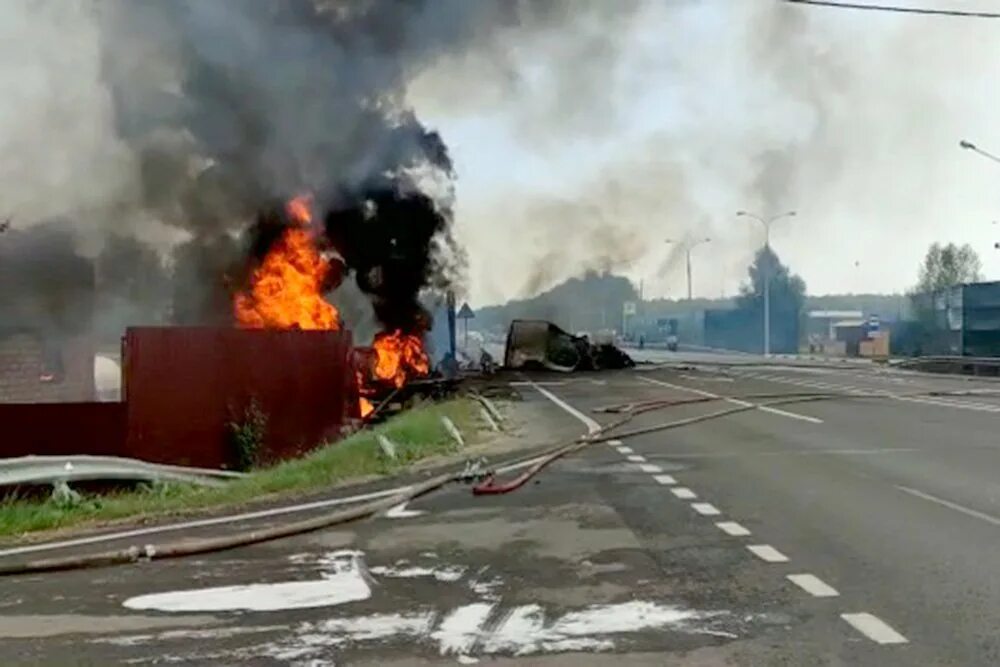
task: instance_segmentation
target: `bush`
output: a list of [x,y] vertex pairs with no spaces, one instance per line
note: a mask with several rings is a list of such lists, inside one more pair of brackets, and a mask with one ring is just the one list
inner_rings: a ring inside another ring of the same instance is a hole
[[256,398],[252,398],[241,416],[233,418],[228,424],[232,440],[237,470],[247,471],[258,465],[266,434],[267,416],[262,410]]

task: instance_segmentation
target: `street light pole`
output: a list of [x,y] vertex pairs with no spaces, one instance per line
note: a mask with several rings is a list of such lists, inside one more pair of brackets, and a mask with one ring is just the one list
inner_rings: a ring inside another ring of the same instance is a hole
[[770,260],[771,253],[769,242],[770,227],[773,222],[786,217],[794,217],[797,212],[791,211],[766,219],[746,211],[739,211],[735,214],[739,217],[749,217],[761,223],[765,231],[765,242],[764,247],[767,251],[763,267],[764,297],[763,330],[763,352],[765,357],[770,356]]

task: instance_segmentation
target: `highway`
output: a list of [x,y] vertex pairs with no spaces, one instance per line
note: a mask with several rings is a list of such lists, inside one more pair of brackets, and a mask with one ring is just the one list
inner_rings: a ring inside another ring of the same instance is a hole
[[[634,416],[622,429],[637,429],[739,407],[744,411],[685,426],[597,443],[549,467],[534,482],[509,495],[476,497],[456,486],[373,521],[201,558],[5,580],[0,605],[0,649],[17,664],[95,663],[321,665],[492,665],[597,667],[615,662],[624,665],[991,665],[1000,663],[1000,578],[994,576],[1000,545],[1000,383],[880,370],[868,364],[821,364],[790,360],[742,359],[681,353],[632,370],[587,374],[509,374],[500,378],[522,397],[509,408],[520,438],[539,444],[564,442],[622,417],[597,408],[655,400],[707,399]],[[768,406],[769,395],[823,393],[825,400]],[[211,535],[231,528],[212,525]]]
[[[1000,444],[997,440],[1000,383],[882,371],[870,366],[749,364],[719,367],[704,362],[684,368],[691,356],[680,355],[681,369],[640,370],[628,384],[621,380],[614,391],[614,401],[699,396],[746,396],[797,391],[839,393],[845,398],[744,413],[677,430],[634,438],[625,443],[630,455],[665,470],[681,487],[691,490],[689,503],[706,502],[719,512],[704,522],[724,534],[716,524],[729,521],[750,533],[729,539],[730,550],[764,544],[779,555],[773,564],[762,558],[772,552],[747,556],[768,562],[774,582],[802,574],[809,583],[797,594],[816,598],[810,612],[830,624],[828,636],[803,640],[803,655],[820,663],[869,664],[987,665],[1000,663],[1000,645],[995,630],[1000,624],[1000,586],[994,575],[1000,543]],[[578,383],[552,388],[568,403],[584,411],[608,402],[609,396]],[[789,664],[797,664],[794,650],[776,649]],[[719,409],[708,405],[683,409],[683,415]],[[664,419],[663,412],[641,417],[643,424]],[[721,402],[729,405],[753,402],[751,397]],[[798,646],[798,632],[792,631],[785,641]],[[777,654],[760,660],[781,662]]]

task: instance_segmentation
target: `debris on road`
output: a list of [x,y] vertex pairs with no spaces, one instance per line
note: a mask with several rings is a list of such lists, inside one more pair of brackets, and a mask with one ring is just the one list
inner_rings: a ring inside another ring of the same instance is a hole
[[634,366],[634,361],[623,351],[616,346],[610,338],[596,337],[592,343],[588,336],[574,336],[552,323],[542,320],[513,320],[509,329],[505,353],[504,366],[509,369],[540,368],[562,372],[628,368]]

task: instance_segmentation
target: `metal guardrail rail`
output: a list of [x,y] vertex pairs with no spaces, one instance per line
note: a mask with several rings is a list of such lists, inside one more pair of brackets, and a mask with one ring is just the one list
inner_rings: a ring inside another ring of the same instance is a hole
[[242,477],[244,473],[161,464],[121,457],[78,455],[74,456],[34,456],[0,459],[0,486],[40,484],[51,484],[101,480],[169,481],[209,486],[222,486],[228,480]]
[[994,357],[976,357],[941,355],[934,355],[905,359],[895,360],[889,364],[893,367],[915,369],[932,372],[982,376],[1000,376],[1000,358]]

